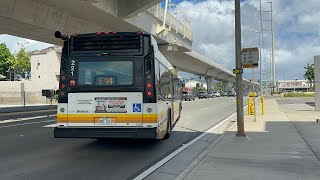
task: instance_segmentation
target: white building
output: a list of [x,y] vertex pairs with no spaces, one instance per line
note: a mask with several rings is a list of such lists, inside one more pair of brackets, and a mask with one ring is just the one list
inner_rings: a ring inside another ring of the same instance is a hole
[[296,91],[296,92],[300,91],[304,92],[309,91],[311,86],[310,87],[310,82],[307,80],[283,80],[279,81],[279,90],[280,92],[284,91],[287,92],[291,92]]
[[35,85],[36,90],[48,90],[52,89],[54,90],[58,90],[59,86],[60,63],[61,59],[61,52],[62,48],[60,47],[51,47],[44,49],[31,52],[30,51],[31,73],[31,80]]

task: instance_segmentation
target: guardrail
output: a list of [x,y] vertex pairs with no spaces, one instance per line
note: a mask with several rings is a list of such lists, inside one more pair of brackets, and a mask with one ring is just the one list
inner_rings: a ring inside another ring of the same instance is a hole
[[[193,35],[190,24],[186,18],[184,18],[184,22],[183,23],[181,22],[175,17],[168,12],[167,11],[166,18],[166,25],[170,26],[169,27],[169,29],[173,29],[177,32],[175,33],[179,33],[184,36],[183,37],[193,41]],[[160,6],[162,5],[158,4],[146,10],[148,12],[163,22],[165,13],[165,10]]]

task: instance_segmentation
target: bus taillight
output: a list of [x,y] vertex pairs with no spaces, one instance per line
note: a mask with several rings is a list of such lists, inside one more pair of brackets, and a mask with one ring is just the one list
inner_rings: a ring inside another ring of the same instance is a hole
[[149,96],[152,96],[152,92],[147,92],[148,97]]
[[151,88],[152,86],[152,84],[151,83],[147,83],[147,88]]
[[76,85],[76,81],[74,80],[70,80],[70,87],[72,87]]

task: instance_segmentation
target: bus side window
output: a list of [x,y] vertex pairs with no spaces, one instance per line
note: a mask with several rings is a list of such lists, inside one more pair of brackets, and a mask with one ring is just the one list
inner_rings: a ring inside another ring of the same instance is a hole
[[161,94],[160,83],[160,68],[159,63],[157,59],[155,59],[155,78],[156,92],[157,100],[162,100]]
[[165,76],[167,76],[166,69],[167,68],[160,63],[159,64],[159,74],[160,78],[159,83],[159,90],[160,98],[165,99],[167,98],[166,83],[166,79],[169,78]]

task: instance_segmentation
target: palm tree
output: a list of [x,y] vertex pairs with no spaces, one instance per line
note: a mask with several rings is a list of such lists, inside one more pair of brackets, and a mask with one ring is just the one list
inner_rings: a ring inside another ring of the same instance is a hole
[[311,64],[310,66],[309,62],[306,67],[304,67],[306,70],[303,76],[304,76],[304,78],[308,80],[310,84],[310,88],[314,89],[312,88],[314,88],[312,84],[313,84],[314,80],[314,64]]

